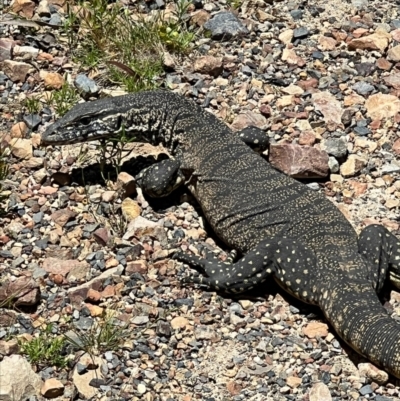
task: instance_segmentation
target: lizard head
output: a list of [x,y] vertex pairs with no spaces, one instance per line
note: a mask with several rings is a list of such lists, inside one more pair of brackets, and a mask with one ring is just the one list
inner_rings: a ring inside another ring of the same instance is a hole
[[119,104],[117,98],[107,98],[76,105],[60,119],[53,124],[46,130],[42,136],[42,144],[47,145],[63,145],[100,139],[109,137],[119,133],[123,128],[122,119],[123,107],[118,109]]

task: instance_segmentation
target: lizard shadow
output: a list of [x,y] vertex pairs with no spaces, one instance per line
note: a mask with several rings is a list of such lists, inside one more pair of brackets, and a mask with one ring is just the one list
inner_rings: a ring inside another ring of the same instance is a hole
[[152,165],[168,158],[167,154],[161,153],[156,156],[152,155],[142,156],[141,155],[133,157],[122,164],[118,168],[111,164],[107,164],[101,165],[99,162],[82,167],[75,168],[71,170],[70,178],[73,183],[80,185],[89,185],[104,184],[106,180],[116,181],[118,174],[118,170],[123,171],[133,176],[137,175],[141,170]]

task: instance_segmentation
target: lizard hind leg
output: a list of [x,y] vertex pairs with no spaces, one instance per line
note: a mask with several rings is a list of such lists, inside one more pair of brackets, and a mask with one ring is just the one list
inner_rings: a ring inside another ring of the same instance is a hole
[[382,225],[373,224],[364,228],[361,232],[358,241],[359,251],[362,256],[368,261],[370,266],[369,277],[378,293],[382,288],[388,276],[392,284],[400,290],[400,241]]

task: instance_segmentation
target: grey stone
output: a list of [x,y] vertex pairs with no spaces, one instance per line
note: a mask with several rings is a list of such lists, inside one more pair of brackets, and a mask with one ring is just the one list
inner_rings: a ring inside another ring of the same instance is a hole
[[99,92],[99,88],[96,84],[95,81],[87,77],[86,75],[82,74],[78,74],[74,81],[75,85],[79,91],[83,94],[88,96],[93,95]]
[[360,81],[358,82],[352,86],[352,89],[361,95],[366,95],[374,91],[375,90],[374,86],[367,82],[363,81]]
[[345,141],[343,139],[339,138],[331,138],[324,140],[321,145],[321,148],[327,152],[330,156],[333,156],[337,158],[341,158],[346,156],[347,152],[347,145]]
[[215,40],[229,40],[233,38],[244,36],[249,34],[248,30],[238,19],[235,15],[230,12],[225,11],[217,14],[203,25],[205,29],[211,31],[211,38]]

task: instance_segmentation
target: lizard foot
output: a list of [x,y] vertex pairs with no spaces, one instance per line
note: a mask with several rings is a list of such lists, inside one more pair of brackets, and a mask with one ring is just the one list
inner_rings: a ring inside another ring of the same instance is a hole
[[199,277],[192,274],[183,278],[183,282],[188,283],[192,283],[204,285],[208,288],[217,290],[226,289],[225,281],[231,270],[233,262],[237,256],[237,251],[231,251],[225,262],[216,259],[214,255],[210,253],[208,253],[206,258],[201,258],[197,256],[179,252],[173,255],[173,259],[177,260],[186,264],[200,273]]

